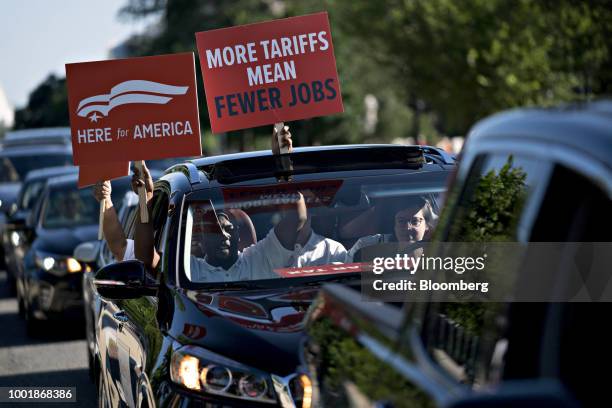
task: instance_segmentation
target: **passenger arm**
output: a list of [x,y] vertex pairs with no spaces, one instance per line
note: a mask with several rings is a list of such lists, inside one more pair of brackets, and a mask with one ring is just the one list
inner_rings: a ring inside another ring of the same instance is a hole
[[[140,211],[137,211],[136,222],[134,236],[134,248],[136,258],[144,263],[146,267],[152,270],[156,268],[159,262],[160,257],[154,246],[154,225],[151,218],[148,223],[142,223],[140,217]],[[146,197],[147,207],[150,214],[152,210],[153,196],[153,180],[147,167],[143,164],[143,174],[135,167],[132,179],[132,188],[137,193],[139,187],[145,186],[146,191]]]
[[[307,209],[304,197],[301,193],[298,193],[298,197],[294,208],[290,208],[284,211],[282,215],[282,220],[275,226],[274,231],[281,244],[287,249],[293,250],[299,236],[309,236],[310,226],[308,222],[308,216]],[[292,144],[291,133],[286,125],[280,131],[280,144],[277,135],[277,131],[274,127],[272,138],[272,150],[275,155],[280,154],[280,147],[284,147],[288,148],[288,153],[292,153]]]
[[126,250],[127,242],[125,234],[119,220],[111,199],[112,186],[109,180],[100,183],[96,183],[92,192],[97,201],[104,199],[105,206],[103,216],[103,231],[106,242],[115,259],[122,262]]

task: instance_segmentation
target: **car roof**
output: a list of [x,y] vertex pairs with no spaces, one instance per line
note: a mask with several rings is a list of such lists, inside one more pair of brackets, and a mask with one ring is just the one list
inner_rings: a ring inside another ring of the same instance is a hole
[[71,143],[71,135],[69,127],[49,127],[45,128],[25,129],[8,132],[2,142],[3,147],[9,147],[29,145],[48,144],[58,144],[63,145]]
[[471,130],[467,139],[466,147],[484,142],[510,139],[514,141],[539,141],[549,145],[564,145],[569,148],[586,154],[612,168],[612,101],[599,101],[590,103],[575,104],[552,108],[538,108],[516,109],[494,115],[477,123]]
[[[454,164],[454,157],[445,152],[441,149],[429,146],[417,146],[390,144],[353,144],[349,145],[338,145],[324,146],[302,147],[294,148],[292,154],[299,153],[308,153],[336,151],[345,151],[349,150],[362,151],[369,149],[379,148],[388,149],[422,149],[432,154],[438,155],[450,164]],[[273,156],[272,151],[268,149],[259,151],[234,153],[206,157],[190,160],[190,162],[194,163],[198,168],[207,166],[224,161],[237,160]]]
[[70,174],[64,174],[49,178],[47,182],[47,185],[49,188],[64,187],[68,185],[72,185],[77,186],[78,178],[78,173],[74,173]]
[[34,145],[23,146],[13,147],[9,147],[0,149],[0,156],[4,157],[8,157],[23,156],[32,155],[44,153],[54,154],[55,153],[59,154],[63,153],[68,155],[72,155],[72,149],[71,145],[53,145],[38,144]]
[[55,177],[61,175],[78,172],[78,166],[57,166],[55,167],[49,167],[30,171],[25,178],[25,182],[37,179],[43,179]]
[[[284,157],[289,157],[293,165],[290,171],[292,177],[298,179],[305,175],[326,172],[338,172],[338,178],[346,177],[346,173],[358,170],[369,171],[399,169],[411,172],[428,171],[449,171],[455,165],[455,158],[440,149],[429,146],[413,146],[382,144],[350,145],[309,147],[295,148],[293,152],[287,155],[275,156],[270,150],[228,154],[194,159],[169,168],[162,179],[170,184],[172,190],[200,189],[214,186],[261,180],[273,177],[278,177],[279,173],[287,172],[282,163]],[[281,160],[269,160],[275,158]]]

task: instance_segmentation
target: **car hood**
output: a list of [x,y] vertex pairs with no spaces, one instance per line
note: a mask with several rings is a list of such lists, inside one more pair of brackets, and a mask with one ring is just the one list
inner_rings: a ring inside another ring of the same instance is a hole
[[6,208],[16,201],[21,185],[21,183],[0,183],[0,201],[2,201],[2,209]]
[[236,361],[274,374],[284,376],[294,372],[299,363],[299,347],[304,325],[305,313],[318,291],[318,287],[303,287],[239,292],[212,292],[177,289],[174,296],[175,312],[170,335],[183,344],[197,345]]
[[72,256],[75,248],[81,243],[89,241],[94,241],[97,239],[98,225],[86,225],[73,228],[48,229],[38,228],[35,242],[33,244],[34,249],[59,255]]

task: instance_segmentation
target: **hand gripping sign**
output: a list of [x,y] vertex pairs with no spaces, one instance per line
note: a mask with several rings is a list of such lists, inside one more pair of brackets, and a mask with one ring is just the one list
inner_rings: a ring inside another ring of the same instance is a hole
[[197,44],[203,76],[212,131],[216,133],[344,112],[336,68],[330,28],[326,12],[309,15],[196,33]]
[[[195,74],[195,60],[192,52],[169,55],[66,64],[69,109],[74,163],[79,166],[94,165],[99,169],[120,166],[130,161],[135,161],[201,155],[201,146]],[[109,171],[104,170],[93,180],[100,181],[107,179]]]

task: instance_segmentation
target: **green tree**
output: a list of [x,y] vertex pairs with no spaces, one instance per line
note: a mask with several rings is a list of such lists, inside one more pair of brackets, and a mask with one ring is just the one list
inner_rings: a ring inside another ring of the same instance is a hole
[[589,97],[610,91],[610,33],[612,22],[612,8],[608,1],[575,2],[570,0],[552,1],[522,0],[388,0],[383,3],[364,0],[345,1],[337,0],[310,0],[311,8],[327,8],[332,15],[334,35],[339,31],[360,41],[364,50],[376,49],[365,56],[375,59],[378,66],[393,67],[396,74],[388,77],[407,98],[408,105],[420,112],[419,105],[436,114],[438,128],[447,134],[464,133],[476,120],[499,110],[522,105],[547,105]]
[[14,129],[20,129],[53,126],[69,126],[67,92],[64,78],[59,78],[51,74],[30,93],[26,107],[16,110]]

